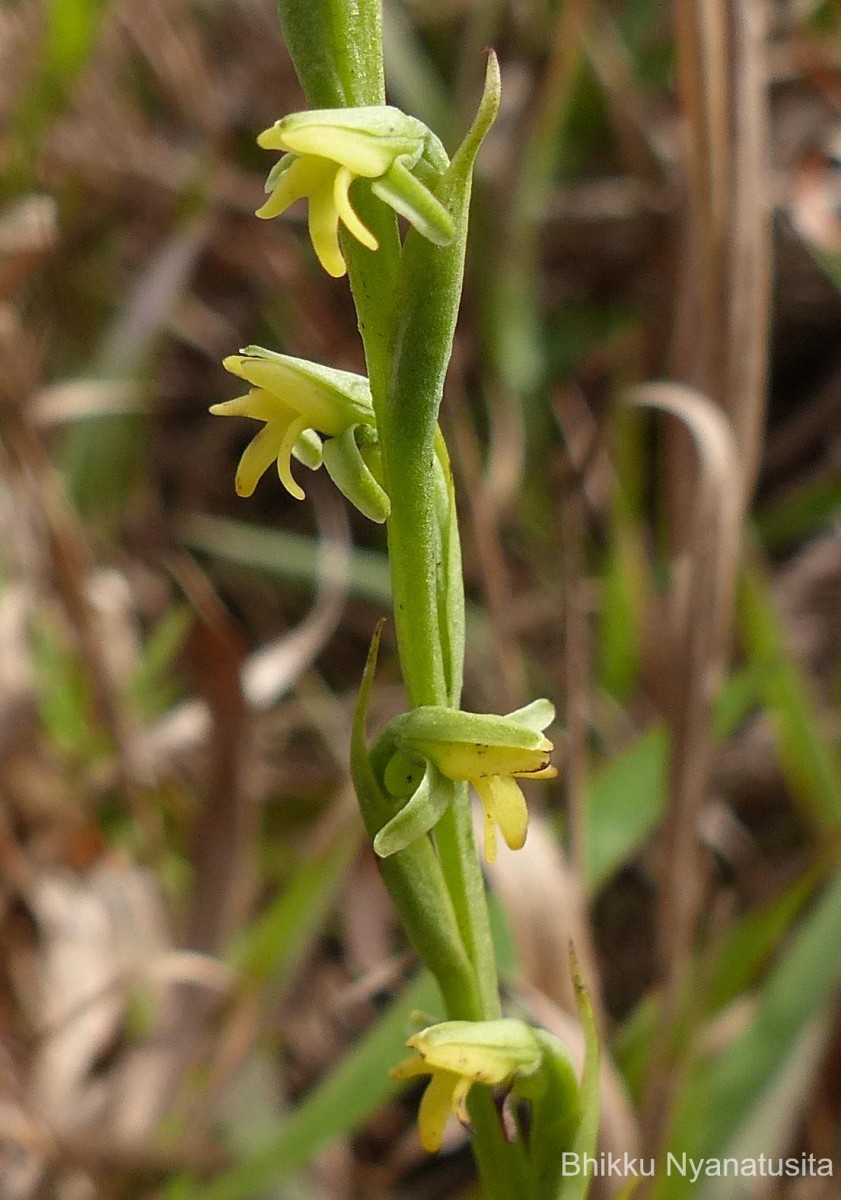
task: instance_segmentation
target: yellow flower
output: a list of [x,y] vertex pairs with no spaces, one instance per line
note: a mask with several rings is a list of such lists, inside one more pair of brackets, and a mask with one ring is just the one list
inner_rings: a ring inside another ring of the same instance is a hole
[[344,276],[346,267],[338,236],[340,222],[363,245],[374,252],[378,247],[377,239],[359,217],[350,201],[350,186],[358,179],[370,181],[371,191],[436,244],[446,245],[455,232],[449,215],[430,189],[450,163],[438,139],[420,122],[389,106],[350,109],[320,110],[288,115],[257,137],[260,147],[286,152],[269,175],[265,188],[270,197],[255,215],[267,219],[280,215],[298,199],[308,198],[310,238],[320,262],[330,276]]
[[543,1052],[535,1034],[524,1022],[511,1019],[484,1022],[452,1021],[429,1027],[408,1039],[406,1045],[417,1052],[390,1071],[393,1080],[403,1081],[426,1074],[432,1076],[420,1104],[418,1120],[421,1143],[428,1152],[435,1152],[440,1149],[449,1115],[452,1111],[463,1125],[468,1126],[467,1099],[473,1084],[500,1085],[519,1077],[532,1075],[541,1067]]
[[[470,782],[479,796],[484,810],[485,854],[488,862],[495,861],[497,826],[510,849],[522,848],[527,835],[528,809],[517,778],[548,779],[558,774],[549,761],[554,745],[541,733],[554,719],[554,708],[547,700],[538,700],[525,708],[504,716],[458,712],[442,708],[422,707],[395,719],[382,735],[391,737],[397,752],[386,768],[384,783],[393,796],[401,796],[401,783],[407,776],[406,762],[426,761],[448,780]],[[420,835],[398,816],[393,823],[403,837]],[[389,825],[380,834],[380,845],[391,846]],[[440,811],[428,804],[427,810],[440,818]],[[418,810],[419,823],[423,814]]]
[[[315,470],[324,461],[330,474],[345,495],[373,520],[383,521],[389,512],[388,498],[369,467],[376,460],[376,428],[367,378],[249,345],[240,354],[224,359],[225,369],[252,385],[246,395],[211,407],[212,414],[227,416],[245,416],[265,423],[243,453],[237,471],[235,484],[238,495],[250,497],[263,474],[275,460],[281,482],[290,494],[301,500],[305,494],[291,474],[291,456]],[[319,433],[329,439],[323,447]]]

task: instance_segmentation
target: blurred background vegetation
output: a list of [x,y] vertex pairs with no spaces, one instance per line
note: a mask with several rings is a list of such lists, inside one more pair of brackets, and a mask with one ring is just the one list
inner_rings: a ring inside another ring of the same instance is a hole
[[[0,11],[0,1097],[0,1195],[11,1200],[453,1197],[475,1195],[466,1132],[453,1128],[442,1156],[423,1156],[413,1122],[416,1099],[388,1081],[415,1009],[435,1017],[439,1000],[402,942],[356,814],[346,768],[350,714],[370,635],[390,599],[383,533],[350,513],[321,476],[307,476],[305,504],[265,479],[251,501],[235,500],[232,472],[251,430],[208,417],[207,406],[235,394],[219,359],[250,341],[348,369],[363,370],[348,291],[319,272],[297,212],[281,223],[254,220],[269,165],[255,134],[302,103],[270,0],[8,0]],[[502,856],[489,875],[508,1004],[580,1047],[565,963],[573,939],[598,1009],[604,1043],[602,1147],[617,1152],[841,1156],[841,863],[841,482],[841,14],[830,0],[386,0],[385,25],[389,97],[456,146],[474,108],[488,43],[502,58],[505,107],[479,162],[466,297],[442,414],[460,493],[469,606],[468,708],[503,712],[540,693],[557,702],[561,778],[530,793],[533,821],[526,849]],[[831,1179],[687,1181],[673,1175],[652,1185],[657,1198],[829,1200],[839,1194]],[[403,708],[393,645],[381,659],[375,720]]]

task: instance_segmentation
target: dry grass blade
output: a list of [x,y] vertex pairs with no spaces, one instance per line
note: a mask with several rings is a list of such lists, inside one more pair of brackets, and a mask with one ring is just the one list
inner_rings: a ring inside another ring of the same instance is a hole
[[572,385],[557,395],[555,409],[566,447],[568,487],[561,505],[561,535],[564,570],[564,687],[568,740],[568,751],[565,775],[572,857],[577,877],[582,887],[586,876],[587,850],[587,823],[585,811],[588,763],[587,739],[590,720],[590,658],[585,569],[585,530],[588,503],[597,509],[605,509],[610,486],[610,468],[601,443],[601,433],[583,395]]
[[0,214],[0,302],[11,299],[23,283],[31,270],[45,253],[54,247],[57,239],[57,209],[54,199],[43,195],[31,195],[20,200]]
[[101,638],[98,619],[89,594],[91,556],[84,530],[67,500],[62,483],[31,420],[28,399],[33,389],[38,353],[10,313],[6,330],[0,329],[0,398],[4,440],[15,469],[10,481],[35,541],[42,546],[44,559],[50,564],[67,616],[73,628],[91,686],[96,715],[109,736],[116,754],[118,774],[126,799],[143,827],[148,814],[139,793],[142,772]]
[[[768,173],[767,86],[763,40],[765,14],[759,0],[681,0],[676,9],[679,93],[688,141],[687,161],[689,194],[674,363],[675,374],[717,402],[730,419],[739,451],[738,476],[744,505],[753,488],[761,450],[767,381],[770,307],[771,200]],[[684,514],[691,508],[692,472],[680,443],[674,448],[671,481],[677,511]]]
[[102,380],[90,378],[52,385],[41,389],[32,400],[32,420],[40,427],[50,427],[90,417],[146,411],[147,405],[143,397],[143,389],[134,382],[123,380]]
[[38,1047],[32,1067],[31,1093],[35,1110],[60,1134],[95,1128],[103,1121],[112,1127],[117,1118],[112,1076],[95,1065],[104,1061],[120,1032],[131,984],[148,970],[150,963],[168,947],[168,933],[160,896],[150,874],[123,861],[101,864],[86,882],[57,874],[42,877],[27,896],[41,932],[39,1007],[30,1014],[38,1029]]
[[311,485],[320,535],[319,545],[318,590],[312,611],[291,635],[254,653],[243,666],[242,681],[243,692],[249,704],[257,710],[271,707],[319,654],[341,619],[347,592],[347,582],[350,563],[350,532],[345,508],[331,491],[319,488],[321,481],[316,478]]
[[[712,747],[712,704],[721,681],[727,646],[740,541],[741,501],[738,470],[739,456],[736,440],[725,416],[709,399],[685,387],[673,384],[653,384],[631,390],[629,402],[662,411],[678,419],[691,434],[697,458],[697,488],[683,561],[675,564],[676,589],[671,598],[672,705],[667,717],[672,733],[669,773],[669,798],[660,893],[660,954],[665,974],[666,1014],[663,1055],[670,1025],[678,1014],[704,888],[704,874],[697,832],[698,820],[708,784]],[[649,1098],[649,1136],[658,1141],[678,1071],[655,1057],[651,1072],[652,1092]]]
[[193,271],[213,231],[213,220],[208,214],[203,214],[171,234],[141,276],[132,296],[112,328],[101,351],[99,365],[103,372],[121,378],[130,377],[142,368],[160,334],[188,289]]
[[[322,651],[341,619],[347,595],[347,580],[350,561],[350,534],[345,509],[332,493],[321,487],[317,476],[309,485],[321,534],[316,597],[311,611],[292,632],[254,651],[244,659],[240,669],[240,688],[251,712],[267,711],[280,701]],[[192,698],[179,704],[145,729],[139,737],[140,754],[148,772],[155,777],[167,777],[186,771],[189,775],[196,756],[207,748],[212,736],[213,724],[211,711],[206,699]],[[170,569],[200,609],[217,604],[197,569],[186,560],[171,561]],[[212,532],[209,525],[208,548],[212,549]]]
[[501,845],[496,861],[487,868],[495,889],[502,901],[509,919],[517,948],[518,960],[524,977],[550,999],[571,1012],[575,1012],[575,995],[569,973],[568,948],[573,945],[579,960],[582,974],[598,1018],[602,1020],[598,971],[593,953],[581,887],[565,860],[556,840],[541,817],[532,814],[525,846],[515,853]]

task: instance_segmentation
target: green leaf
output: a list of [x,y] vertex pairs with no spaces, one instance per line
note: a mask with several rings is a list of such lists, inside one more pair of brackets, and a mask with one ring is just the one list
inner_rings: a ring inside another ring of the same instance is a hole
[[101,25],[108,8],[108,0],[46,0],[44,6],[44,36],[38,61],[38,73],[23,93],[23,101],[13,121],[14,132],[7,141],[13,156],[10,173],[17,176],[17,187],[27,186],[37,159],[36,148],[42,133],[67,96],[72,83],[84,67],[94,49]]
[[[668,732],[661,726],[654,726],[641,735],[638,740],[595,773],[590,784],[588,800],[588,885],[593,892],[603,886],[613,872],[631,857],[654,829],[664,809],[667,785]],[[723,739],[731,734],[760,702],[768,672],[762,664],[752,663],[746,668],[733,674],[726,682],[715,702],[714,716],[716,737]]]
[[[790,1064],[791,1055],[841,984],[841,957],[837,954],[841,938],[841,874],[837,874],[802,923],[758,994],[756,1009],[749,1026],[715,1057],[699,1060],[688,1074],[678,1109],[671,1149],[676,1155],[685,1152],[695,1157],[722,1157],[749,1129],[759,1110],[777,1086]],[[657,1182],[657,1200],[678,1200],[692,1193],[691,1181],[674,1174]]]
[[[596,1152],[600,1115],[600,1051],[598,1034],[591,1004],[576,963],[573,957],[572,968],[578,1010],[584,1033],[585,1045],[585,1058],[580,1087],[580,1118],[571,1149],[579,1163],[585,1162],[585,1155],[593,1158]],[[591,1171],[582,1171],[579,1175],[561,1178],[557,1194],[557,1200],[585,1200],[590,1190]]]
[[788,652],[780,620],[770,595],[769,587],[758,568],[744,571],[740,593],[739,617],[742,634],[750,661],[762,671],[761,693],[774,730],[779,762],[791,791],[811,819],[825,826],[836,827],[841,823],[841,760],[836,747],[823,733],[818,708],[803,674]]
[[[696,978],[710,979],[701,996],[705,1013],[711,1017],[752,987],[798,915],[814,892],[821,873],[817,869],[809,872],[773,899],[740,917],[728,930],[719,946],[713,948],[708,966],[696,960],[692,968]],[[635,1097],[642,1097],[652,1044],[661,1026],[662,1003],[658,994],[648,994],[616,1033],[613,1045],[614,1056],[621,1068],[624,1080]]]
[[[260,527],[233,520],[192,513],[185,516],[178,525],[177,534],[191,549],[270,574],[287,582],[315,587],[323,567],[323,548],[316,538],[283,530]],[[387,558],[381,553],[354,547],[351,551],[347,582],[348,594],[386,608],[391,602],[390,576]]]
[[707,1001],[708,1009],[712,1014],[734,1000],[755,983],[757,977],[815,890],[821,873],[817,870],[810,870],[769,902],[746,914],[730,928],[716,953]]
[[764,545],[772,549],[805,539],[830,524],[841,514],[841,483],[836,479],[823,479],[798,489],[760,510],[756,517],[756,529]]
[[588,800],[588,885],[593,892],[603,885],[613,871],[633,854],[641,842],[654,828],[662,812],[667,784],[666,767],[668,736],[664,728],[657,726],[647,731],[631,747],[600,770],[591,781]]
[[712,1154],[725,1148],[736,1130],[773,1079],[792,1045],[841,982],[841,956],[837,953],[841,942],[841,878],[839,874],[795,933],[791,946],[781,958],[761,992],[756,1014],[748,1029],[717,1059],[709,1074],[710,1103],[705,1143],[708,1153]]
[[143,648],[141,660],[130,682],[129,692],[137,711],[147,718],[158,715],[168,706],[174,703],[179,693],[174,671],[175,660],[183,645],[194,617],[194,611],[186,604],[177,604],[167,610],[153,628]]
[[360,847],[361,834],[360,830],[344,830],[334,843],[303,861],[282,891],[266,910],[235,943],[231,951],[232,963],[245,978],[264,989],[263,1000],[265,1006],[267,995],[276,996],[296,970],[318,932],[322,929],[349,867]]

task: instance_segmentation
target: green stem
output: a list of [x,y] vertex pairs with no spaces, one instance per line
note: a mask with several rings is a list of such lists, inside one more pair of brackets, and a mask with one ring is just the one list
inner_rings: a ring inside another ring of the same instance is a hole
[[501,1010],[496,965],[483,878],[473,831],[471,810],[466,785],[462,785],[455,803],[449,808],[435,828],[435,838],[442,870],[452,899],[457,923],[469,957],[475,969],[480,994],[481,1010],[475,1019],[493,1020],[501,1016]]
[[469,1098],[469,1111],[473,1133],[473,1149],[482,1185],[483,1200],[544,1200],[544,1197],[533,1194],[530,1189],[528,1168],[524,1144],[519,1140],[508,1142],[503,1131],[492,1093],[484,1087],[474,1087]]
[[385,95],[381,30],[382,8],[381,0],[354,0],[353,5],[344,0],[278,0],[278,10],[282,32],[308,103],[313,108],[333,108],[385,104]]

